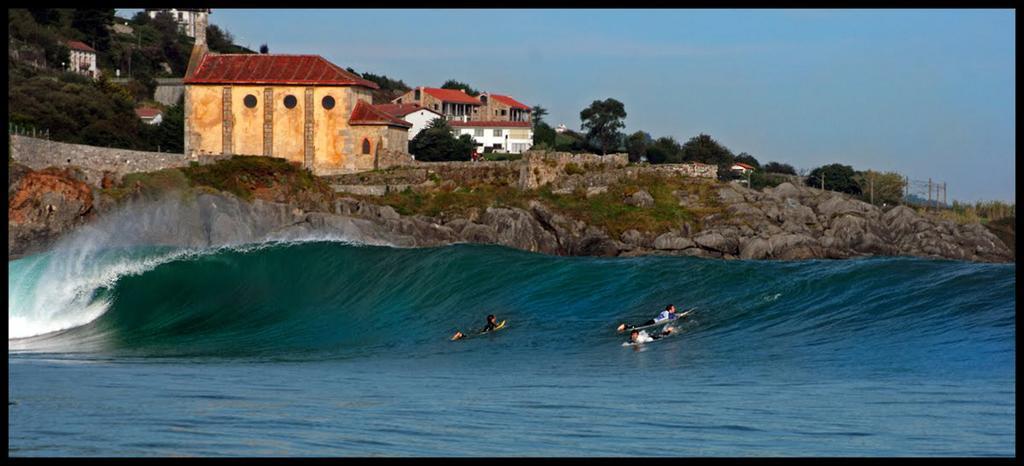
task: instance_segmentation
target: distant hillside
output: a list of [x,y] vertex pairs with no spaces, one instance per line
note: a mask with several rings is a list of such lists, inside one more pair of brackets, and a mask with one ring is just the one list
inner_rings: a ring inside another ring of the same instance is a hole
[[[25,129],[49,132],[51,139],[67,142],[142,150],[181,151],[183,143],[183,114],[180,104],[167,108],[152,100],[157,77],[181,77],[184,73],[195,40],[181,33],[169,15],[159,15],[153,20],[142,12],[130,19],[116,17],[113,9],[10,9],[9,14],[8,112],[11,123]],[[82,41],[97,50],[97,65],[103,75],[99,81],[64,71],[61,63],[68,62],[67,40]],[[208,42],[212,51],[227,53],[254,53],[248,49],[234,44],[231,34],[212,24],[207,30]],[[156,125],[143,124],[133,110],[140,104],[164,109],[163,123]],[[119,85],[106,81],[119,73],[121,77],[131,78],[127,84]]]

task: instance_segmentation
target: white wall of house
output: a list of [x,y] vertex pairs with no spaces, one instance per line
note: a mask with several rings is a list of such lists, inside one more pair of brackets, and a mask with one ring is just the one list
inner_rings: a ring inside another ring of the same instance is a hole
[[[88,74],[89,76],[94,78],[98,76],[96,60],[96,54],[91,52],[71,49],[69,55],[70,62],[68,64],[68,69],[71,71],[82,74]],[[83,68],[89,71],[83,71]]]
[[421,109],[403,116],[402,119],[414,125],[408,130],[408,137],[410,141],[421,131],[426,128],[433,119],[438,118],[444,118],[440,115],[427,109]]
[[455,130],[457,135],[467,134],[471,136],[477,144],[477,148],[480,153],[483,153],[485,148],[492,147],[494,151],[500,152],[517,153],[521,153],[529,149],[532,145],[532,139],[533,137],[532,128],[474,127],[460,127]]
[[162,114],[158,114],[154,117],[149,119],[145,118],[141,118],[141,120],[145,123],[153,125],[160,124],[162,121]]

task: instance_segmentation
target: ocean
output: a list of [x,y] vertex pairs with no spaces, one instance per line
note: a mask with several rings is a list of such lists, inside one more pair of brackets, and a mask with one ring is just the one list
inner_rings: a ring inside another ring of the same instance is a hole
[[[408,249],[330,241],[304,241],[193,250],[133,246],[74,252],[60,249],[9,262],[9,456],[1001,456],[1015,456],[1015,265],[906,258],[872,258],[838,261],[727,261],[680,257],[599,258],[546,256],[495,246],[469,245]],[[673,335],[639,347],[626,347],[616,324],[645,322],[669,303],[694,310]],[[499,332],[452,342],[451,334],[481,328],[488,313],[508,322]]]

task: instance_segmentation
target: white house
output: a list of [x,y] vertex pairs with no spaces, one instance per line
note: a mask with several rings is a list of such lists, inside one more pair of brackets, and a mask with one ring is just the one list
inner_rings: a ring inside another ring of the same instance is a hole
[[[196,38],[196,25],[199,24],[198,19],[200,15],[208,15],[211,9],[175,9],[146,9],[146,12],[150,18],[155,18],[158,13],[163,12],[169,13],[178,25],[180,31],[192,38]],[[207,24],[205,20],[201,24]]]
[[413,125],[408,131],[408,139],[412,140],[417,134],[428,126],[433,119],[445,117],[440,113],[416,104],[376,104],[374,107],[394,117],[407,121]]
[[555,129],[556,134],[557,133],[563,133],[567,131],[569,131],[568,130],[567,126],[563,123],[564,124],[559,124]]
[[532,123],[527,121],[449,121],[456,137],[465,134],[470,135],[477,144],[478,152],[483,153],[487,147],[495,152],[514,153],[521,153],[529,149],[533,143]]
[[160,109],[149,107],[140,107],[135,109],[137,115],[144,123],[151,124],[158,124],[162,122],[162,113]]
[[732,171],[738,172],[740,174],[745,174],[756,169],[751,165],[739,162],[736,162],[730,167]]
[[94,79],[98,78],[99,74],[97,66],[97,55],[95,49],[84,43],[79,41],[72,40],[67,42],[69,49],[69,57],[70,61],[67,65],[67,70],[80,74],[88,76]]

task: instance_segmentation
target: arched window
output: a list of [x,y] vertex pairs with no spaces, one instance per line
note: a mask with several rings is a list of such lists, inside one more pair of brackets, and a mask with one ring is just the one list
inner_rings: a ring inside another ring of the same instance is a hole
[[371,152],[371,144],[369,140],[365,138],[364,139],[362,143],[362,153],[365,154],[370,154]]

